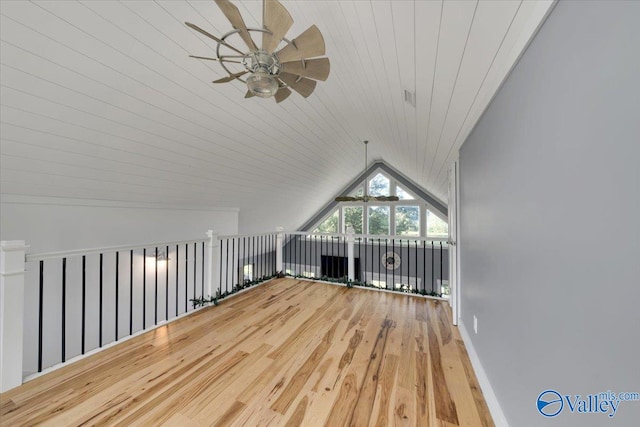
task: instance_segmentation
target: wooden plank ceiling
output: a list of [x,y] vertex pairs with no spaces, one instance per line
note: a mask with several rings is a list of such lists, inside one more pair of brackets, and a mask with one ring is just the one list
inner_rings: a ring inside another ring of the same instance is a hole
[[[2,194],[134,202],[167,206],[240,208],[241,231],[269,230],[280,224],[291,230],[304,222],[363,170],[362,140],[369,139],[369,160],[383,160],[447,203],[447,166],[552,5],[552,1],[337,1],[333,0],[281,1],[295,21],[287,36],[292,39],[314,23],[323,31],[332,70],[327,82],[319,82],[314,93],[306,99],[294,94],[279,105],[271,99],[244,99],[246,88],[239,81],[215,85],[210,82],[226,75],[218,64],[186,57],[190,55],[213,55],[212,41],[184,26],[186,20],[220,36],[233,28],[212,1],[32,1],[2,1],[1,6],[1,106]],[[248,27],[261,27],[261,1],[235,1]],[[415,94],[415,107],[405,102],[405,89]]]

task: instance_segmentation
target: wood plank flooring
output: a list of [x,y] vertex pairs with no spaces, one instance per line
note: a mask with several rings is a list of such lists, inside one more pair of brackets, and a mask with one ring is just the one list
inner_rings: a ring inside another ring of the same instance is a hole
[[492,421],[457,329],[451,325],[448,304],[416,297],[289,279],[278,279],[222,302],[219,306],[208,308],[29,382],[0,396],[0,425],[69,425],[264,426],[493,426]]

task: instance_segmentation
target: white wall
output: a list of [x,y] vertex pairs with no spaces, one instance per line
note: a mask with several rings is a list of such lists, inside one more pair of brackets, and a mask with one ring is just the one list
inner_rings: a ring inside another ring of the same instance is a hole
[[100,201],[64,199],[2,195],[0,206],[0,240],[25,240],[30,246],[29,253],[89,248],[107,246],[130,245],[204,238],[207,230],[212,229],[219,234],[235,234],[238,230],[238,209],[231,208],[189,209],[167,208],[127,203],[117,203]]
[[[514,427],[543,426],[637,426],[640,419],[640,402],[622,402],[616,415],[571,413],[566,404],[559,416],[547,419],[536,411],[537,395],[549,388],[571,396],[605,392],[640,392],[640,97],[640,2],[591,1],[587,2],[560,1],[460,151],[461,192],[460,209],[462,320],[509,424]],[[473,334],[473,315],[478,319],[478,334]]]

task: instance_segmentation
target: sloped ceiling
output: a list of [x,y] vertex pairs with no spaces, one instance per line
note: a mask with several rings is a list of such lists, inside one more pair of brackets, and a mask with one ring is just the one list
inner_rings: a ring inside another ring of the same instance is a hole
[[[172,206],[240,208],[240,230],[246,232],[270,230],[279,224],[293,230],[323,206],[363,170],[363,139],[369,139],[369,161],[383,160],[447,204],[447,166],[551,7],[553,1],[320,1],[281,1],[296,22],[287,36],[291,39],[315,23],[324,35],[332,70],[328,80],[319,83],[314,94],[305,99],[295,94],[279,105],[271,99],[244,99],[246,88],[239,82],[215,85],[210,82],[226,75],[216,63],[187,58],[187,54],[213,55],[213,42],[183,25],[188,20],[219,36],[233,29],[212,1],[1,1],[1,106],[2,194],[134,202]],[[249,27],[261,27],[261,1],[235,1]],[[415,93],[415,107],[404,101],[404,89]]]

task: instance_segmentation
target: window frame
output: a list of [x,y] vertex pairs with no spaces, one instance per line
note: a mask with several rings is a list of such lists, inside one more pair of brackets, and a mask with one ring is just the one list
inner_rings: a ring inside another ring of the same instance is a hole
[[[408,189],[398,180],[388,175],[383,171],[379,169],[375,169],[368,174],[366,181],[369,189],[370,181],[379,174],[389,181],[389,185],[390,195],[397,196],[397,189],[399,188],[407,194],[414,198],[412,199],[403,199],[393,202],[339,202],[336,207],[314,224],[309,230],[315,230],[324,222],[337,211],[338,215],[338,224],[337,233],[346,233],[345,213],[344,207],[361,207],[363,212],[362,225],[362,229],[365,234],[369,234],[369,207],[374,206],[389,206],[389,235],[397,235],[396,230],[396,208],[399,206],[417,206],[419,209],[419,232],[417,236],[406,236],[409,237],[419,237],[426,238],[433,237],[428,235],[428,226],[427,211],[434,215],[443,221],[448,224],[448,218],[442,214],[429,203]],[[362,183],[346,194],[353,196],[357,194],[358,190],[365,188]],[[438,240],[445,236],[437,236]]]

